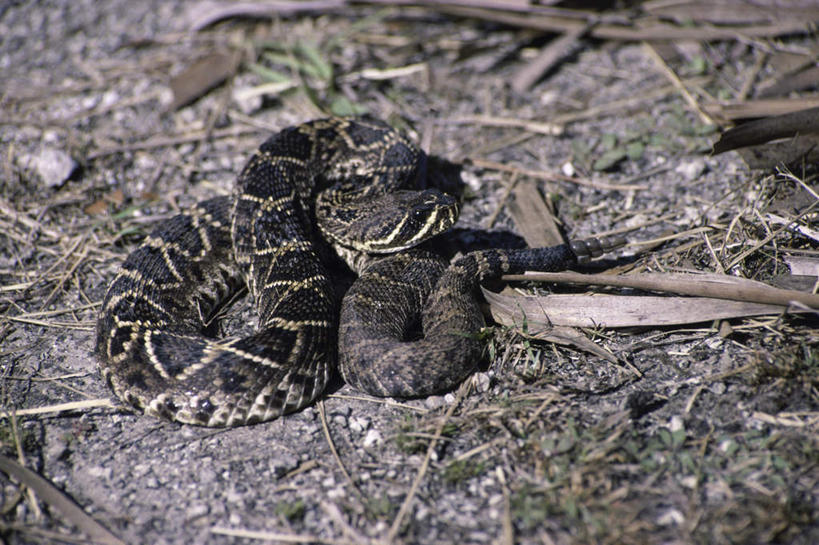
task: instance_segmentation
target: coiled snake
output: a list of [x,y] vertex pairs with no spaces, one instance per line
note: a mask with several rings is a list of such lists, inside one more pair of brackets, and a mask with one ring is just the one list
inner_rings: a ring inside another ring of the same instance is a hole
[[[368,118],[331,118],[284,129],[264,142],[239,175],[234,196],[207,200],[161,225],[126,259],[104,298],[97,325],[96,351],[103,375],[119,399],[151,414],[187,423],[214,426],[233,426],[268,420],[303,407],[322,393],[337,361],[343,378],[355,387],[377,395],[422,396],[451,389],[472,372],[480,359],[482,347],[476,333],[485,325],[474,293],[479,282],[509,272],[560,270],[604,249],[597,240],[550,248],[472,252],[449,265],[436,255],[411,248],[454,225],[459,209],[456,200],[436,190],[413,190],[424,175],[425,156],[404,136],[379,120]],[[257,332],[245,338],[214,338],[212,319],[225,302],[246,284],[258,315]],[[340,312],[325,257],[323,240],[329,241],[355,264],[360,254],[392,254],[368,264],[346,295]],[[424,338],[415,338],[419,314]]]

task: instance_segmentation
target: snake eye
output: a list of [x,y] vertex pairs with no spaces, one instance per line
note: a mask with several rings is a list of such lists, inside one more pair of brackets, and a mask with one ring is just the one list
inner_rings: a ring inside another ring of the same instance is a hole
[[429,207],[418,207],[412,210],[412,220],[420,223],[425,222],[429,214]]

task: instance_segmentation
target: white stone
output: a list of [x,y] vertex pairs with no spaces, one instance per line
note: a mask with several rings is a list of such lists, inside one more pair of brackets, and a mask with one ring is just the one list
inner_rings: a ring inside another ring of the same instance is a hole
[[378,430],[374,429],[367,430],[367,432],[363,441],[363,447],[368,448],[382,443],[383,439],[382,435]]
[[33,173],[48,187],[57,187],[63,184],[71,176],[78,166],[68,153],[55,148],[43,148],[36,155],[30,154],[21,155],[18,159],[18,164],[24,169],[28,170]]

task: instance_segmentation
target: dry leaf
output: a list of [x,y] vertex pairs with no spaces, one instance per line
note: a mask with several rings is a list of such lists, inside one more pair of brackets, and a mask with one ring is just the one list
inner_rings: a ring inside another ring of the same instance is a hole
[[88,215],[98,215],[102,214],[106,212],[108,208],[108,202],[104,199],[98,199],[98,200],[87,206],[82,210]]
[[282,0],[268,0],[264,2],[249,2],[219,1],[199,2],[191,4],[183,18],[188,22],[188,27],[193,30],[199,30],[224,19],[240,17],[245,18],[263,18],[268,19],[277,16],[290,16],[298,13],[314,11],[323,13],[347,7],[345,0],[292,1]]
[[713,146],[713,153],[717,154],[743,147],[760,144],[783,138],[791,138],[801,135],[819,133],[819,107],[800,110],[785,114],[772,116],[742,124],[724,132]]
[[819,135],[808,135],[796,137],[783,142],[771,142],[760,145],[747,147],[736,150],[750,169],[770,169],[782,164],[789,165],[798,165],[804,162],[811,163],[819,162]]
[[223,82],[234,74],[238,65],[239,58],[238,54],[215,53],[199,60],[172,78],[170,84],[174,97],[172,102],[169,106],[169,110],[175,110],[195,100],[217,85]]
[[795,276],[808,276],[819,277],[819,258],[795,256],[785,256],[783,259],[789,266],[791,274]]
[[106,200],[112,203],[117,206],[121,206],[125,199],[123,191],[120,189],[115,189],[106,196]]
[[[617,363],[617,358],[607,351],[596,344],[578,330],[573,328],[560,326],[548,327],[539,324],[532,328],[528,328],[527,332],[519,331],[524,335],[536,339],[566,346],[571,346],[580,350],[586,351],[613,363]],[[515,328],[516,323],[503,324]],[[520,324],[516,325],[519,329]]]
[[512,191],[514,198],[508,205],[508,209],[516,226],[529,247],[545,247],[562,244],[563,240],[558,227],[556,218],[538,190],[536,184],[529,182],[519,182]]
[[124,194],[121,189],[115,189],[100,199],[87,206],[83,209],[86,214],[91,215],[99,215],[108,211],[108,205],[112,203],[116,206],[120,206],[124,201]]
[[515,296],[504,295],[484,290],[485,299],[489,302],[493,318],[504,325],[528,323],[558,325],[578,327],[637,327],[677,325],[748,316],[782,313],[783,307],[776,305],[742,302],[700,297],[669,297],[647,296],[587,295]]
[[742,302],[750,302],[787,307],[795,303],[799,303],[807,307],[819,309],[819,295],[793,290],[779,289],[757,281],[720,274],[646,273],[631,275],[613,275],[597,274],[587,275],[569,271],[550,273],[535,273],[523,275],[504,275],[502,279],[520,281],[541,281],[616,286],[651,291],[666,292],[724,300],[730,300]]

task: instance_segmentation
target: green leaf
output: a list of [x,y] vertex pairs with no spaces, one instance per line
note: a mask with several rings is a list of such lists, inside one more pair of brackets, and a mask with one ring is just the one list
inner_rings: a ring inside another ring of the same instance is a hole
[[671,432],[666,428],[661,428],[657,430],[657,434],[660,439],[662,443],[665,447],[671,447],[673,443]]
[[282,65],[301,72],[303,67],[303,62],[291,55],[271,52],[265,52],[262,56],[265,60],[275,65]]
[[689,65],[690,69],[690,73],[693,75],[701,75],[707,72],[708,66],[708,61],[703,57],[700,56],[693,58]]
[[330,105],[330,110],[332,114],[339,116],[345,116],[360,115],[368,112],[366,107],[352,103],[350,100],[343,96],[339,95],[333,99]]
[[606,133],[602,135],[600,142],[601,147],[606,150],[613,150],[617,144],[618,139],[616,135],[611,133]]
[[248,66],[250,70],[260,76],[265,82],[282,83],[287,83],[291,82],[291,78],[288,76],[280,72],[259,64],[255,63]]
[[628,143],[626,147],[626,154],[630,160],[636,160],[642,158],[645,150],[645,144],[641,141],[633,141]]
[[604,152],[593,164],[593,169],[598,171],[607,170],[613,167],[627,156],[626,149],[618,148]]
[[324,57],[321,50],[313,44],[305,42],[297,44],[296,52],[301,54],[307,62],[314,70],[313,74],[318,78],[327,82],[332,81],[333,75],[333,71],[332,66]]
[[675,449],[683,445],[685,441],[687,435],[685,429],[679,429],[671,432],[672,445]]

